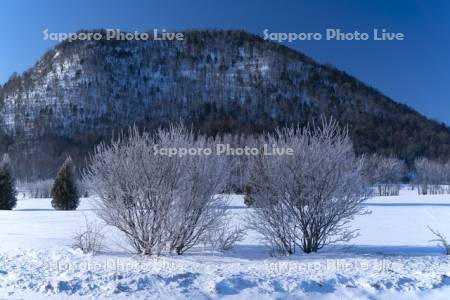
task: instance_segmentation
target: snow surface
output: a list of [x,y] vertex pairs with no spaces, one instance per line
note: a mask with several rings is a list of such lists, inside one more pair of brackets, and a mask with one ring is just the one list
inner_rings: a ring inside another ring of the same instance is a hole
[[[105,227],[105,233],[108,237],[107,250],[94,256],[71,249],[72,235],[83,227],[85,214],[90,220],[96,218],[92,210],[93,198],[83,198],[78,211],[69,212],[52,210],[49,199],[20,198],[15,211],[0,211],[0,298],[48,299],[107,298],[121,299],[148,298],[181,299],[209,299],[213,298],[238,299],[399,299],[447,299],[450,292],[450,257],[444,256],[437,244],[428,242],[433,237],[427,228],[428,225],[450,236],[450,195],[428,196],[418,196],[416,191],[404,189],[399,197],[376,197],[368,200],[365,205],[373,213],[357,217],[352,224],[360,230],[361,235],[349,244],[328,247],[316,254],[300,254],[290,257],[271,257],[268,249],[254,232],[248,232],[245,240],[241,242],[231,251],[220,253],[201,247],[180,256],[144,257],[135,255],[128,249],[121,235],[112,228]],[[234,223],[243,223],[247,210],[241,196],[233,195],[230,200]]]

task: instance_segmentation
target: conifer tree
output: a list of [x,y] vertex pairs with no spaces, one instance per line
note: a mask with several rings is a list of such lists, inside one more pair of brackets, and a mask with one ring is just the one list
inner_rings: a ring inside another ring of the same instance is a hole
[[255,204],[255,200],[253,197],[254,189],[253,191],[252,185],[255,181],[256,182],[259,177],[262,176],[262,171],[264,167],[263,163],[264,153],[263,147],[260,147],[260,151],[258,157],[257,157],[253,160],[250,172],[250,175],[249,182],[245,185],[244,190],[245,197],[244,198],[244,204],[250,207],[254,205]]
[[71,158],[68,157],[58,172],[51,192],[52,196],[52,206],[57,210],[76,210],[79,204],[79,197],[76,184],[75,171],[75,167]]
[[12,175],[10,164],[9,155],[5,154],[0,164],[0,210],[12,210],[16,206],[17,200],[16,198],[17,192],[15,188],[15,181]]

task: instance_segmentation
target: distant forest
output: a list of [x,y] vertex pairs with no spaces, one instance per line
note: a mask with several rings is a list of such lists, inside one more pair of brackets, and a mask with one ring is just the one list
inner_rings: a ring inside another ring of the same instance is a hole
[[17,177],[44,178],[53,177],[57,169],[69,154],[78,166],[84,166],[87,155],[101,141],[109,142],[112,135],[133,125],[149,130],[175,122],[183,122],[197,131],[212,136],[231,134],[242,136],[256,135],[283,126],[302,126],[318,120],[323,116],[336,118],[342,126],[347,126],[357,154],[375,153],[401,158],[412,168],[415,158],[424,157],[444,162],[450,160],[450,129],[444,124],[430,120],[405,105],[397,103],[353,77],[329,65],[321,65],[299,52],[242,31],[196,30],[185,32],[186,40],[177,42],[131,41],[64,42],[47,52],[37,64],[21,75],[14,75],[0,90],[0,152],[9,152]]

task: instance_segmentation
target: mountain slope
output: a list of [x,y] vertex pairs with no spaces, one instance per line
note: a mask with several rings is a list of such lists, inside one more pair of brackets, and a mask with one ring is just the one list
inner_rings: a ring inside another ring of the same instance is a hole
[[286,47],[266,41],[257,36],[239,31],[201,31],[185,31],[185,41],[86,41],[64,42],[47,52],[35,66],[20,76],[13,76],[0,90],[0,111],[1,151],[9,151],[19,169],[18,173],[50,176],[68,152],[80,160],[98,141],[108,139],[112,131],[135,124],[149,129],[171,121],[183,120],[205,133],[214,134],[227,132],[252,133],[271,129],[277,125],[298,123],[304,124],[322,114],[335,116],[344,124],[348,124],[357,152],[377,152],[397,155],[409,161],[419,156],[448,159],[450,155],[450,129],[444,125],[429,120],[406,106],[395,102],[352,77],[328,65],[320,65],[304,55]]

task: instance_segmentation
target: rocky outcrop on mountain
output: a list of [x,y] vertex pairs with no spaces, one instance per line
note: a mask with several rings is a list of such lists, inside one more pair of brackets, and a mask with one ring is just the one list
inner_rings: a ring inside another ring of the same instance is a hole
[[184,32],[184,41],[65,41],[50,50],[31,68],[23,74],[13,76],[0,90],[0,150],[10,153],[21,176],[27,175],[44,177],[51,176],[68,153],[79,160],[98,142],[110,138],[111,133],[134,124],[149,129],[175,121],[183,121],[206,134],[237,133],[249,134],[270,130],[276,126],[298,123],[302,125],[323,115],[332,115],[348,126],[358,153],[373,152],[396,155],[410,162],[420,155],[444,160],[450,158],[450,131],[448,127],[430,120],[404,105],[395,102],[349,75],[331,66],[319,64],[301,53],[242,31],[220,31],[198,30]]

